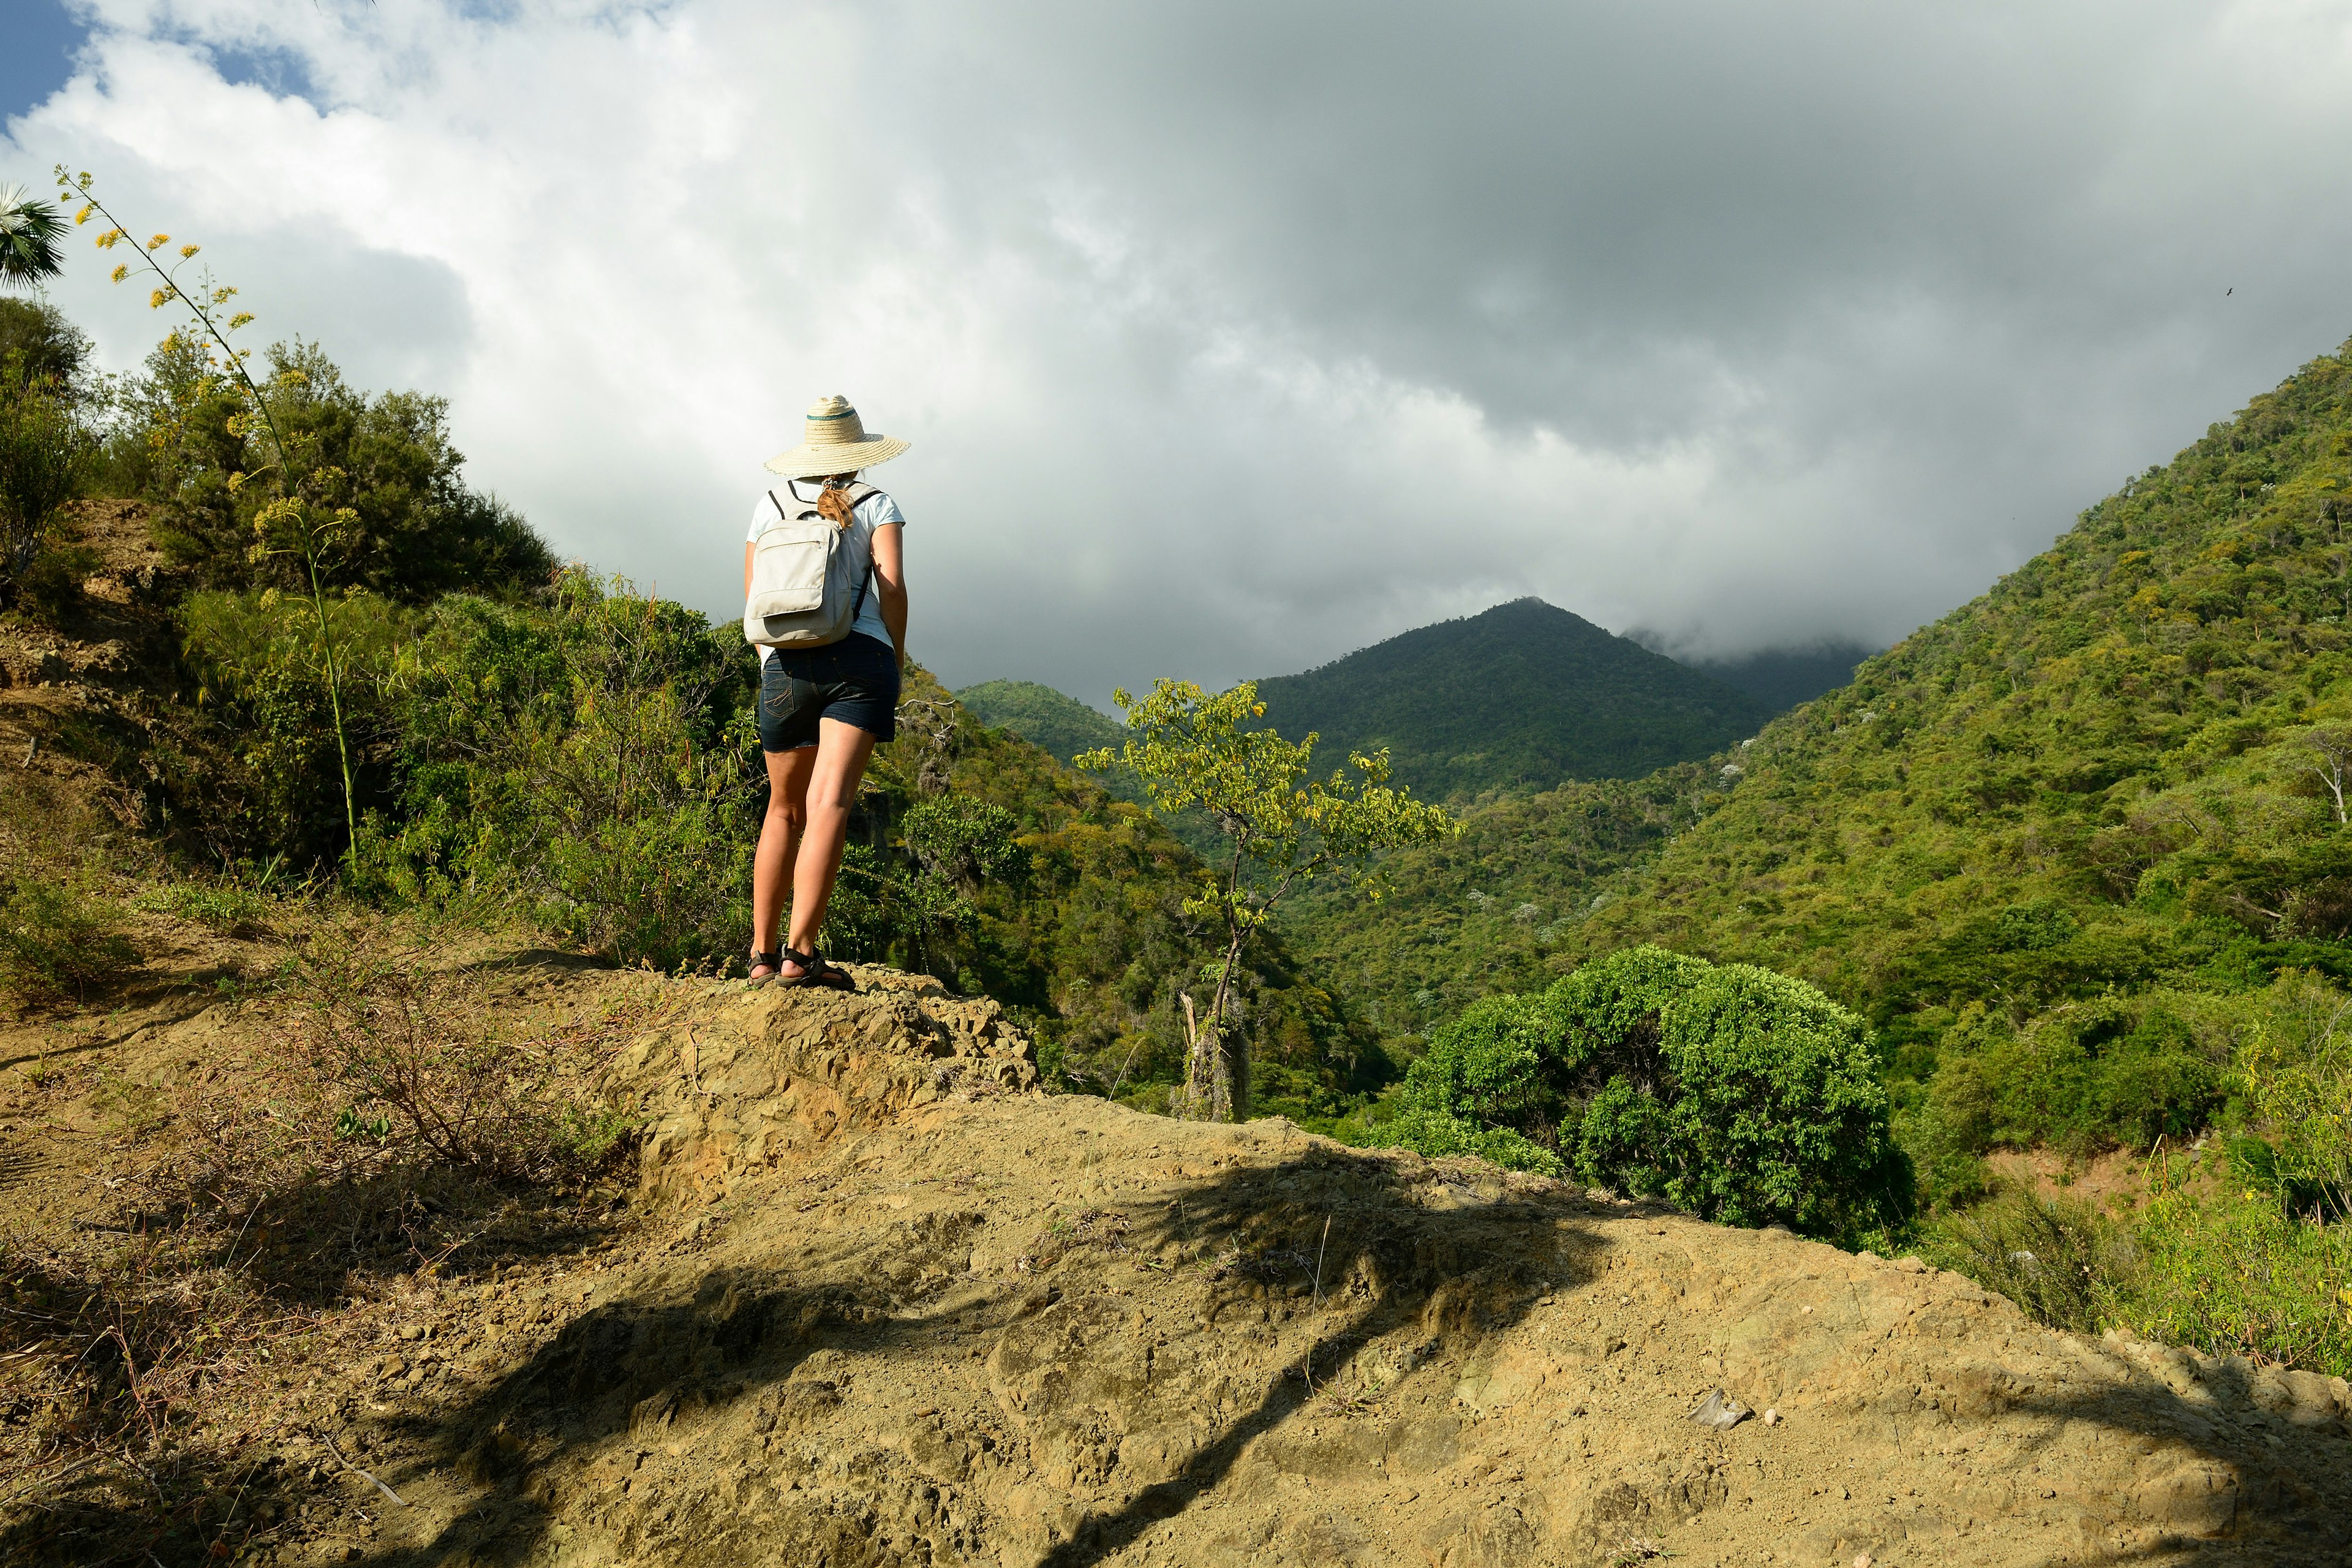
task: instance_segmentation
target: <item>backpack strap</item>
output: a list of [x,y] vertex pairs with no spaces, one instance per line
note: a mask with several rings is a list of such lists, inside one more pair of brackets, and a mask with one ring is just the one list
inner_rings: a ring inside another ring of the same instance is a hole
[[[866,500],[880,493],[878,488],[861,481],[855,481],[842,489],[853,511]],[[795,503],[804,508],[814,508],[814,500],[801,497],[796,488],[799,480],[787,479],[786,489]],[[784,510],[782,503],[778,501],[780,512]],[[775,499],[775,491],[770,492],[772,500]]]

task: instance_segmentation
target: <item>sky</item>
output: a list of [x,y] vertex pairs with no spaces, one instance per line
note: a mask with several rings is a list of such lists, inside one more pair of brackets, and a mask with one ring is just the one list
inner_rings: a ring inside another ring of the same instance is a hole
[[[0,66],[0,175],[43,189],[54,163],[87,171],[132,228],[193,241],[257,316],[251,340],[316,339],[360,385],[445,394],[474,483],[515,503],[561,552],[721,616],[739,610],[742,529],[808,404],[837,392],[913,449],[874,473],[908,515],[913,653],[953,686],[1000,676],[1044,680],[1095,702],[1166,674],[1217,684],[1314,666],[1403,630],[1530,594],[1694,659],[1847,638],[1882,647],[1982,591],[2070,526],[2076,512],[2352,332],[2352,3],[1924,4],[1883,0],[1108,5],[500,0],[10,0]],[[125,369],[168,327],[79,244],[51,296]]]

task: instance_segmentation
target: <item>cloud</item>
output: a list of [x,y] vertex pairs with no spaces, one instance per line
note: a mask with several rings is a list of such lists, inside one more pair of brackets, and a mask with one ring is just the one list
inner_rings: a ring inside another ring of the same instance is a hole
[[[915,450],[880,472],[909,513],[918,653],[952,681],[1024,675],[1092,697],[1168,672],[1214,681],[1306,667],[1411,626],[1528,592],[1698,656],[1841,636],[1890,641],[2043,547],[2078,509],[2352,331],[2341,266],[2352,231],[2336,155],[2352,131],[2352,8],[2338,5],[1910,7],[1860,4],[1488,6],[1441,11],[1202,1],[1183,7],[761,3],[261,5],[253,0],[95,0],[76,79],[8,128],[10,165],[89,167],[146,223],[199,238],[272,333],[318,337],[360,382],[446,391],[473,469],[570,552],[723,614],[731,609],[742,514],[809,400],[837,389]],[[57,294],[127,364],[156,327],[89,265]]]

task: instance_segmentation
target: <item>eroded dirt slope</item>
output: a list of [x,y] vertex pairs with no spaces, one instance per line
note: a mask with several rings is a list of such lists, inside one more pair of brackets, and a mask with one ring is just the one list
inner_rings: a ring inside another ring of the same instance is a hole
[[[1664,1556],[1687,1563],[2341,1563],[2352,1550],[2347,1389],[2341,1383],[2046,1331],[1961,1278],[1770,1234],[1731,1230],[1471,1164],[1349,1150],[1276,1121],[1219,1129],[1139,1116],[1092,1100],[1037,1096],[1026,1043],[990,1005],[873,971],[861,998],[678,982],[683,1000],[617,1056],[613,1081],[649,1119],[637,1205],[648,1215],[625,1245],[374,1303],[380,1352],[298,1385],[302,1410],[258,1472],[274,1500],[236,1552],[256,1561],[611,1564],[1605,1564]],[[1685,1417],[1716,1390],[1760,1414],[1726,1431]]]

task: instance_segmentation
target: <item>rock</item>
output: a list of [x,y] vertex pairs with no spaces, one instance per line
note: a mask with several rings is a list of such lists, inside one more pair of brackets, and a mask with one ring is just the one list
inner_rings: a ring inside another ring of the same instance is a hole
[[1685,1419],[1719,1430],[1727,1430],[1751,1416],[1753,1412],[1727,1395],[1719,1388],[1710,1393],[1706,1399],[1687,1414]]

